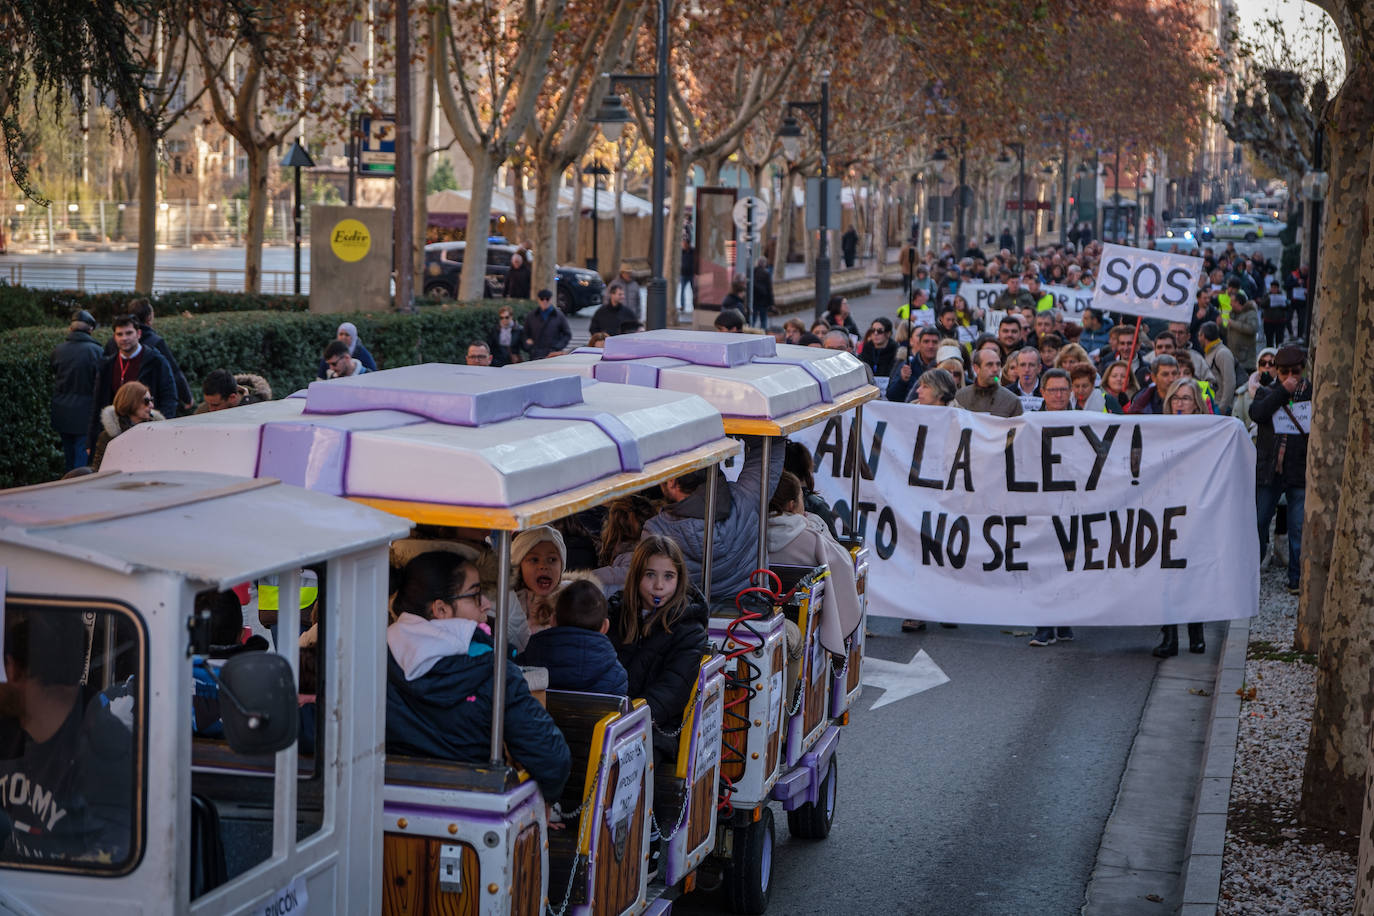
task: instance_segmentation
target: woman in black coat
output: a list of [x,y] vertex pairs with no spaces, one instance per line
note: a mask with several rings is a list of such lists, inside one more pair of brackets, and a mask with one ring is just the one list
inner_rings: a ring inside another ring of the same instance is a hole
[[514,320],[512,308],[502,305],[498,312],[498,324],[488,332],[487,339],[488,347],[492,357],[492,366],[499,367],[515,362],[520,362],[524,343],[523,330]]

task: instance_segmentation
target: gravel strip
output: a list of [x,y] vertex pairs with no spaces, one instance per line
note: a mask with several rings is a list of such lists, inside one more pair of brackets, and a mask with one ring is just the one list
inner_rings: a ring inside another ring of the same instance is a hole
[[1246,669],[1246,695],[1242,703],[1236,759],[1229,810],[1218,915],[1223,916],[1253,916],[1257,914],[1329,914],[1350,912],[1353,906],[1357,840],[1299,828],[1296,815],[1315,695],[1315,663],[1310,657],[1287,660],[1258,658],[1254,656],[1291,651],[1298,599],[1286,593],[1286,571],[1268,566],[1261,573],[1259,613],[1251,623]]

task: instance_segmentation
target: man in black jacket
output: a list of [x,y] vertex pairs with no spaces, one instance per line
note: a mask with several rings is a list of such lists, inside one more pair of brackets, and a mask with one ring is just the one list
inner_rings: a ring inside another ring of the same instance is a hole
[[102,350],[90,334],[98,324],[89,311],[81,310],[73,316],[67,338],[54,349],[51,358],[54,375],[53,397],[51,404],[51,422],[61,438],[64,458],[64,470],[68,471],[86,464],[88,460],[88,429],[92,408],[92,395]]
[[[175,387],[175,395],[178,408],[183,412],[189,412],[195,407],[194,398],[187,380],[168,344],[152,327],[155,319],[155,311],[147,298],[133,299],[129,304],[130,311],[140,335],[139,342],[145,347],[157,351],[169,365]],[[104,355],[108,357],[114,354],[116,347],[113,339],[104,346]],[[174,416],[163,411],[164,417],[169,418]]]
[[1306,456],[1310,430],[1312,385],[1303,375],[1306,352],[1301,348],[1289,346],[1279,349],[1274,360],[1277,380],[1270,379],[1267,373],[1261,376],[1262,385],[1250,405],[1249,413],[1257,428],[1256,498],[1261,558],[1269,545],[1269,528],[1281,496],[1286,498],[1289,552],[1288,563],[1288,590],[1291,595],[1299,592],[1302,529],[1305,501]]
[[766,257],[761,255],[756,258],[753,270],[753,313],[752,320],[755,327],[767,331],[770,315],[774,304],[773,276]]
[[638,321],[638,312],[625,304],[625,287],[617,286],[607,290],[607,301],[594,312],[589,325],[588,334],[603,332],[609,336],[615,336],[622,333],[622,329],[627,323],[635,325]]
[[564,349],[571,339],[571,331],[565,316],[553,303],[551,290],[541,289],[537,296],[539,307],[526,315],[523,329],[525,348],[530,352],[533,359],[545,358]]
[[169,363],[155,350],[142,344],[136,321],[132,316],[125,315],[115,319],[113,326],[116,351],[102,360],[98,368],[93,390],[92,409],[89,419],[87,436],[90,443],[94,443],[100,434],[100,411],[113,402],[114,395],[123,384],[130,381],[139,381],[147,387],[154,400],[156,409],[168,420],[176,415],[177,395]]

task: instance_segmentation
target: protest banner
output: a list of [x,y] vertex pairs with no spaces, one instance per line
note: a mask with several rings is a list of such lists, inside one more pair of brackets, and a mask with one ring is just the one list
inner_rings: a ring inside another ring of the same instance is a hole
[[1202,280],[1203,262],[1201,258],[1106,243],[1100,260],[1098,278],[1092,303],[1094,308],[1167,321],[1190,322],[1195,296]]
[[[957,409],[878,401],[863,409],[859,525],[870,551],[868,606],[870,614],[951,622],[1031,626],[1156,625],[1252,616],[1257,611],[1259,551],[1254,496],[1255,449],[1239,420],[1216,416],[1121,416],[1083,412],[1041,412],[1007,420]],[[814,454],[817,492],[847,521],[852,459],[853,418],[849,415],[794,435]]]
[[[965,299],[971,310],[990,310],[1007,287],[1006,284],[965,281],[960,284],[957,294]],[[1093,289],[1086,289],[1057,285],[1044,285],[1041,289],[1053,295],[1058,308],[1071,316],[1080,314],[1086,309],[1092,306],[1094,293]],[[953,295],[945,295],[944,302],[952,302]]]

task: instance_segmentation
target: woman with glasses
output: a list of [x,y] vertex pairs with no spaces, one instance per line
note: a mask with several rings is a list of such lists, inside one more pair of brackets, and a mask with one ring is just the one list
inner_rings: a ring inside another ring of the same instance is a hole
[[898,345],[893,339],[893,322],[885,316],[879,316],[872,323],[858,353],[859,358],[867,364],[875,377],[884,378],[888,377],[896,360]]
[[1195,415],[1207,413],[1204,404],[1205,400],[1199,384],[1190,377],[1180,377],[1171,384],[1164,399],[1164,415]]
[[1246,384],[1242,385],[1236,394],[1232,408],[1232,415],[1242,420],[1253,439],[1256,434],[1256,426],[1249,414],[1249,409],[1260,389],[1273,383],[1275,379],[1274,359],[1277,352],[1276,348],[1267,347],[1259,351],[1257,358],[1257,370],[1251,373]]
[[[478,764],[488,763],[493,696],[493,641],[486,620],[492,603],[482,594],[477,568],[456,553],[433,550],[415,557],[400,572],[393,600],[394,622],[387,627],[386,749],[388,754],[428,757]],[[506,666],[504,736],[508,752],[532,775],[548,805],[558,800],[570,772],[570,752],[561,731],[530,692],[519,666]]]
[[136,381],[130,381],[121,386],[114,396],[113,403],[103,408],[100,414],[101,431],[92,452],[91,468],[98,470],[109,442],[135,425],[143,422],[164,420],[164,416],[153,407],[155,402],[146,386]]
[[523,346],[523,336],[519,327],[514,321],[512,308],[505,306],[501,306],[498,313],[498,324],[487,334],[487,341],[491,356],[491,366],[498,367],[522,361],[521,350]]

